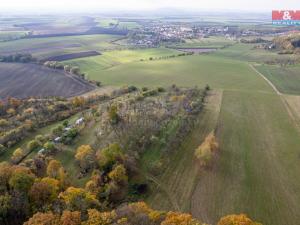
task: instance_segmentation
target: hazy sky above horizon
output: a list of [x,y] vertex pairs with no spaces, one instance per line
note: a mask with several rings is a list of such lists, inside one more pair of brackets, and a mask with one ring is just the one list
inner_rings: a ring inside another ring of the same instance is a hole
[[62,11],[70,11],[81,12],[89,10],[97,11],[113,9],[118,10],[154,10],[160,8],[176,8],[181,9],[204,10],[232,10],[255,11],[260,12],[265,11],[269,11],[273,9],[285,9],[300,10],[300,0],[204,0],[131,0],[0,0],[0,11],[20,12],[24,11],[37,12]]

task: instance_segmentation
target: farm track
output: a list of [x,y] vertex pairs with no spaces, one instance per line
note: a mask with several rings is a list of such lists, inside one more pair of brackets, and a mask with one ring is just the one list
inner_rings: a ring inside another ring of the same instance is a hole
[[248,64],[252,70],[262,77],[272,88],[276,93],[277,95],[281,96],[282,94],[272,82],[261,73],[251,64]]
[[259,75],[268,83],[280,98],[282,101],[292,121],[296,126],[300,134],[300,115],[297,115],[297,113],[295,113],[294,107],[288,102],[287,97],[289,95],[286,95],[282,94],[272,82],[265,76],[260,72],[251,64],[248,65]]

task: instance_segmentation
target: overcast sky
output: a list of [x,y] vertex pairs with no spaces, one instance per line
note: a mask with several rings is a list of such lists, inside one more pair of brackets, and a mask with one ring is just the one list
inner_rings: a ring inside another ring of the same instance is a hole
[[160,8],[177,8],[181,9],[204,10],[234,10],[255,11],[259,12],[264,11],[269,11],[273,9],[287,9],[300,10],[300,0],[0,0],[0,11],[20,12],[24,11],[39,12],[39,13],[56,10],[63,11],[75,11],[79,12],[88,11],[98,11],[110,9],[123,10],[154,10]]

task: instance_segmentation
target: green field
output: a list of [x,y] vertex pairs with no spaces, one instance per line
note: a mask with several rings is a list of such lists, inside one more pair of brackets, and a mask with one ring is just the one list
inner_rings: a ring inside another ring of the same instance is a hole
[[176,46],[186,48],[221,48],[225,46],[230,45],[235,43],[235,41],[222,37],[217,36],[213,36],[213,37],[204,38],[194,39],[187,39],[185,42],[185,43],[174,45]]
[[293,66],[283,67],[276,65],[258,65],[257,64],[256,69],[260,72],[274,84],[281,93],[297,95],[300,95],[300,67],[298,66]]
[[128,30],[140,28],[141,27],[138,23],[134,22],[120,22],[118,26],[119,29],[128,29]]
[[269,51],[262,49],[257,49],[254,47],[258,44],[248,44],[238,43],[218,51],[213,54],[216,56],[222,57],[245,61],[256,62],[260,63],[262,62],[276,60],[283,59],[287,60],[288,59],[294,59],[298,57],[294,55],[280,55],[273,51]]
[[117,24],[118,24],[118,20],[114,19],[100,18],[96,18],[95,21],[96,22],[98,23],[98,26],[102,27],[107,28],[111,27]]
[[109,68],[120,65],[136,62],[141,62],[141,60],[148,61],[150,57],[155,58],[161,57],[168,56],[180,53],[179,51],[171,49],[165,48],[154,48],[152,49],[146,49],[124,50],[108,51],[104,52],[100,56],[77,59],[67,61],[64,63],[67,63],[79,66],[83,72],[85,72],[89,79],[98,80],[106,83],[104,84],[109,84],[109,82],[106,82],[104,78],[101,74],[106,73]]
[[[199,55],[180,57],[150,61],[149,58],[157,59],[166,56],[177,55],[181,52],[171,48],[161,48],[106,51],[100,56],[70,60],[69,63],[79,66],[89,79],[97,80],[107,85],[120,85],[129,84],[154,86],[161,85],[170,85],[170,80],[173,83],[179,83],[185,86],[196,84],[211,83],[217,88],[229,85],[237,81],[235,76],[240,76],[239,72],[246,62],[256,62],[260,63],[266,60],[289,59],[297,58],[296,56],[284,55],[279,55],[275,52],[258,49],[254,49],[255,44],[242,44],[220,37],[212,37],[196,40],[189,40],[185,43],[176,47],[204,48],[222,48],[213,53],[206,55]],[[224,71],[224,75],[231,73],[227,76],[233,76],[226,80],[222,80],[216,75],[218,71]],[[223,48],[226,44],[228,47]],[[237,86],[231,87],[236,88]]]
[[26,36],[25,35],[28,33],[25,31],[0,31],[0,41],[4,41],[13,40]]
[[192,197],[192,213],[205,221],[214,222],[221,216],[234,213],[246,213],[256,220],[268,225],[285,224],[298,225],[300,192],[300,180],[295,178],[300,171],[299,156],[299,133],[289,117],[283,103],[277,95],[252,92],[247,93],[225,90],[220,114],[217,132],[220,143],[220,155],[213,171],[203,171]]
[[256,88],[262,92],[267,84],[258,82],[251,75],[253,72],[246,62],[240,62],[222,58],[217,58],[210,55],[198,55],[193,56],[178,57],[172,59],[140,62],[136,62],[121,64],[102,71],[88,72],[88,76],[89,78],[98,80],[108,85],[117,85],[132,84],[140,86],[169,86],[173,84],[178,84],[182,86],[193,86],[195,85],[202,86],[209,84],[214,88],[241,89],[243,90]]

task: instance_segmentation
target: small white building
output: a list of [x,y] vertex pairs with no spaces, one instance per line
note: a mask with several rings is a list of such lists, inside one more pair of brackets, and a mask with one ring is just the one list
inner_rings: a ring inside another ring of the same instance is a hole
[[38,153],[39,154],[43,154],[45,151],[45,149],[43,148],[39,150]]
[[65,130],[63,131],[68,131],[72,128],[69,127],[67,127],[63,129]]
[[54,142],[57,142],[55,143],[60,142],[61,138],[62,137],[56,137],[54,140]]
[[78,125],[82,124],[84,122],[84,118],[83,117],[79,118],[78,120],[76,120],[75,124]]

